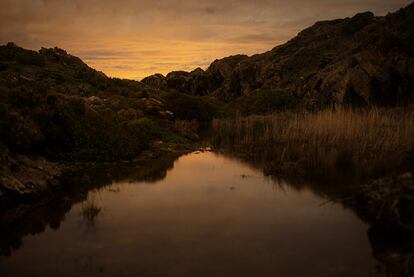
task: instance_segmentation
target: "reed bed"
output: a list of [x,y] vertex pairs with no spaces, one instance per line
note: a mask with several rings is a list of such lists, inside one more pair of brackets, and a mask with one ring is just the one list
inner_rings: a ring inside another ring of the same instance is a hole
[[327,174],[342,171],[357,173],[370,177],[391,172],[407,166],[407,161],[414,150],[414,109],[391,110],[387,109],[355,110],[344,110],[337,111],[327,110],[314,113],[307,112],[295,113],[276,113],[271,115],[242,117],[230,119],[214,119],[212,123],[212,142],[215,147],[226,148],[266,162],[268,171],[278,172],[291,171],[296,173],[313,174]]

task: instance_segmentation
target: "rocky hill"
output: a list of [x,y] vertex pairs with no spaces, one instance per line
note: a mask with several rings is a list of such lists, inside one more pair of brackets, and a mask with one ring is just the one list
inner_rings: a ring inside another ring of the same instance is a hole
[[142,82],[152,87],[164,90],[183,92],[194,95],[210,95],[228,102],[267,91],[276,94],[284,93],[303,99],[306,105],[311,108],[342,105],[363,106],[391,106],[414,102],[414,70],[414,3],[407,7],[383,17],[376,17],[370,12],[361,13],[349,18],[319,22],[301,32],[292,40],[265,53],[252,56],[238,55],[214,61],[205,72],[199,68],[191,72],[171,72],[165,77],[159,74],[147,77]]
[[0,47],[0,206],[5,203],[2,198],[10,199],[10,195],[31,197],[41,192],[49,192],[57,185],[62,163],[73,162],[105,162],[134,159],[144,153],[161,147],[175,149],[189,144],[196,134],[184,128],[178,128],[174,121],[178,118],[169,108],[161,91],[152,89],[140,82],[110,78],[88,66],[79,59],[58,48],[42,49],[38,52],[24,49],[10,43]]

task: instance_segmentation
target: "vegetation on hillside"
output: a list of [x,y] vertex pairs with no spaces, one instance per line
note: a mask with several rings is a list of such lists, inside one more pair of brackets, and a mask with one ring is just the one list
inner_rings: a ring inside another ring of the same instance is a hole
[[174,114],[168,110],[158,92],[138,82],[110,78],[90,68],[79,59],[68,54],[62,49],[43,49],[38,52],[23,49],[11,43],[0,48],[0,142],[14,153],[33,155],[44,155],[53,159],[66,159],[100,161],[108,161],[133,158],[140,154],[143,150],[151,148],[153,142],[158,141],[184,144],[186,140],[173,127]]
[[303,101],[299,97],[295,96],[290,93],[283,91],[276,91],[268,89],[266,90],[260,90],[250,95],[244,96],[239,98],[231,104],[232,107],[243,115],[259,115],[270,114],[275,112],[286,111],[298,111],[303,109]]

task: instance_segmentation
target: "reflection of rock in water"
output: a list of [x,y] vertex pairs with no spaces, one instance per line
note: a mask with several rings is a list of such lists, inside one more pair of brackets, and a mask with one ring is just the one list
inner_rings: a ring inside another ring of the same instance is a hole
[[371,227],[368,232],[369,241],[370,241],[374,257],[379,262],[378,271],[385,276],[405,277],[414,276],[414,238],[408,235],[403,237],[401,234],[391,234],[386,232],[380,228],[375,227]]
[[394,176],[377,179],[370,182],[363,187],[357,198],[358,208],[358,214],[361,218],[365,218],[369,222],[378,226],[381,225],[385,229],[397,231],[397,230],[403,233],[410,233],[414,235],[414,176],[410,173],[406,173],[399,176]]
[[80,182],[84,186],[89,186],[90,189],[103,187],[112,184],[113,182],[132,181],[130,182],[139,181],[144,181],[150,183],[154,183],[165,178],[168,171],[172,169],[174,165],[174,161],[178,158],[178,155],[171,155],[167,156],[163,156],[141,162],[125,164],[126,163],[105,164],[89,167],[87,170],[74,168],[76,169],[64,172],[63,181],[67,190],[78,189],[78,187],[72,184]]
[[22,205],[11,210],[4,211],[0,211],[0,255],[10,255],[12,251],[18,249],[22,244],[21,240],[24,236],[43,232],[48,227],[55,229],[59,229],[61,221],[70,209],[71,203],[66,200],[58,200],[45,204],[34,207],[30,207]]
[[[65,215],[71,208],[74,204],[82,202],[86,199],[89,190],[100,188],[111,185],[114,181],[138,181],[155,182],[166,177],[167,171],[173,168],[174,162],[178,156],[173,154],[173,156],[159,157],[156,159],[134,164],[110,165],[95,168],[74,170],[65,174],[65,179],[62,180],[63,184],[63,189],[57,194],[53,196],[49,202],[39,204],[14,206],[12,208],[0,210],[0,256],[10,255],[13,250],[19,249],[22,245],[22,238],[27,235],[41,233],[48,227],[58,230]],[[99,207],[89,206],[86,205],[85,214],[85,218],[90,222],[95,222],[100,211],[98,211]]]
[[[330,202],[341,203],[344,208],[348,208],[355,212],[359,218],[372,226],[369,230],[368,235],[372,248],[374,258],[378,261],[378,272],[379,276],[396,277],[403,277],[414,276],[414,177],[410,172],[399,176],[380,179],[373,181],[361,189],[361,185],[351,176],[337,176],[333,179],[309,179],[305,181],[301,178],[279,178],[275,172],[273,164],[268,164],[266,160],[262,160],[258,157],[234,154],[230,156],[244,162],[261,171],[270,179],[274,180],[276,185],[283,189],[284,183],[298,190],[306,188],[328,199],[323,205]],[[360,197],[365,197],[362,202],[366,204],[361,206]]]

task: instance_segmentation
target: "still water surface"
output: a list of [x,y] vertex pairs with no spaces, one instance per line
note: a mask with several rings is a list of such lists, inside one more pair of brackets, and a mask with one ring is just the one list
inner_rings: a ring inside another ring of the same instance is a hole
[[276,182],[263,176],[261,172],[239,161],[209,152],[194,153],[179,158],[163,180],[155,182],[116,182],[107,187],[89,192],[86,200],[73,206],[57,230],[48,227],[43,233],[24,237],[22,246],[8,257],[0,257],[0,276],[373,276],[376,265],[367,236],[368,226],[340,204],[322,204],[327,200],[305,188],[297,189],[284,182]]

